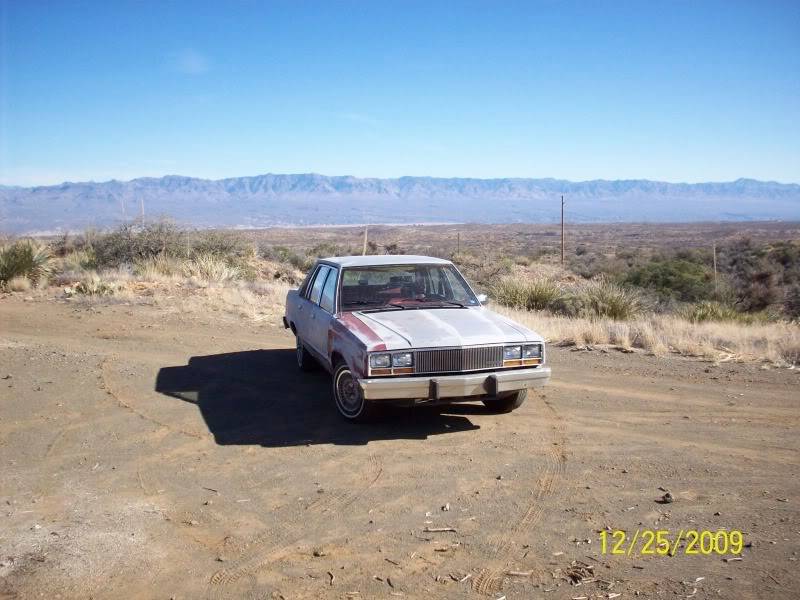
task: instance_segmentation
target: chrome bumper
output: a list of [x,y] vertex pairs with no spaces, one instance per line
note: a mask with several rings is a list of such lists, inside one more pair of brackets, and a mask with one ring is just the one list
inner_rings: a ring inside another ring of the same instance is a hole
[[499,393],[544,386],[550,380],[551,370],[548,366],[535,368],[472,374],[422,377],[395,377],[360,379],[359,383],[363,396],[367,400],[424,399],[437,400],[441,399],[488,395],[493,396]]

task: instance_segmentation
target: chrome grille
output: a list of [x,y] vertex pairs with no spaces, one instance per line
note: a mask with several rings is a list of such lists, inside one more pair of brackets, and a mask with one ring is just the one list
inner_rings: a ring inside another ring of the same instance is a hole
[[421,350],[415,351],[415,373],[439,373],[458,372],[498,368],[503,366],[503,346],[483,346],[478,347]]

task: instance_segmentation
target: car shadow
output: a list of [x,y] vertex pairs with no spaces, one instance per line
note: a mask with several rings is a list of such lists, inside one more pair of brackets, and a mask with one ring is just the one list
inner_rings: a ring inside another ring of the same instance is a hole
[[162,367],[159,371],[155,383],[156,392],[197,405],[216,442],[221,445],[257,445],[272,447],[318,444],[362,445],[375,440],[402,439],[425,439],[430,436],[479,429],[465,415],[486,411],[464,405],[432,407],[385,407],[374,422],[363,424],[346,423],[338,414],[330,394],[330,376],[324,371],[301,373],[297,368],[293,349],[271,349],[191,357],[187,365]]

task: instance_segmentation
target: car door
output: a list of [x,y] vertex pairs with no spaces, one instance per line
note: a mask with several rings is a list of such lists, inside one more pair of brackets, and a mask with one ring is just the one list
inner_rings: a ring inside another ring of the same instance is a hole
[[324,277],[325,279],[320,288],[320,293],[310,298],[313,304],[310,311],[308,343],[316,353],[327,360],[329,359],[328,350],[328,336],[332,320],[336,311],[336,294],[338,279],[338,270],[329,266],[326,274],[321,273],[316,277]]
[[307,346],[310,338],[310,331],[312,320],[313,307],[317,304],[312,298],[319,298],[321,294],[327,274],[331,268],[326,265],[318,265],[312,274],[307,284],[303,290],[297,305],[297,314],[295,320],[298,335],[304,342]]

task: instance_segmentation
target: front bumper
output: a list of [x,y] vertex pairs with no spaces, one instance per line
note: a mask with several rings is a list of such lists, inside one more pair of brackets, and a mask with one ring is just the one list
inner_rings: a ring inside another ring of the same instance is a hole
[[358,380],[365,400],[421,399],[437,400],[449,398],[464,398],[474,396],[494,396],[498,393],[516,391],[534,387],[544,386],[550,379],[551,371],[549,367],[542,366],[534,368],[471,374],[419,377],[367,378]]

